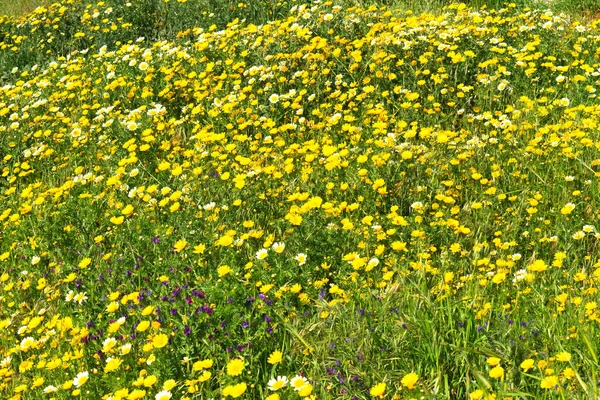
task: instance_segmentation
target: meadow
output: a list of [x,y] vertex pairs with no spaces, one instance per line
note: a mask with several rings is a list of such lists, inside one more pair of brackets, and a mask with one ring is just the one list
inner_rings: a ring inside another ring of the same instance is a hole
[[249,2],[140,0],[136,2],[68,0],[0,19],[0,396],[5,399],[295,399],[596,399],[600,395],[599,220],[600,139],[599,135],[600,29],[594,19],[511,3],[492,8],[448,2],[433,13],[378,3],[351,6],[322,1]]

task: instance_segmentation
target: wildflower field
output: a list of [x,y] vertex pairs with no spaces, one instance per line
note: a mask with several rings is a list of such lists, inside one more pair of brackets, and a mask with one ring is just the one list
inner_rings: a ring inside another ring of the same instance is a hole
[[598,287],[600,283],[600,132],[600,29],[594,21],[579,22],[567,15],[509,5],[492,11],[452,3],[435,13],[420,14],[384,5],[341,6],[331,2],[226,2],[142,0],[133,3],[68,0],[19,17],[0,17],[0,399],[272,399],[597,399],[600,393],[600,316]]

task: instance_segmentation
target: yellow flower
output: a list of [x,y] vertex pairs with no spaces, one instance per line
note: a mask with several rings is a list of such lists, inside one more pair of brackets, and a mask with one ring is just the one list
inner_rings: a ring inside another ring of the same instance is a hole
[[551,389],[555,388],[558,384],[558,378],[555,376],[548,376],[541,380],[540,387],[546,389]]
[[166,334],[158,334],[152,339],[152,343],[155,349],[156,348],[161,348],[166,346],[168,342],[169,338]]
[[42,385],[44,382],[45,381],[43,377],[38,377],[32,382],[32,386],[34,387],[38,387]]
[[282,355],[281,351],[277,350],[273,352],[272,352],[268,359],[268,363],[273,364],[273,365],[276,364],[280,363],[282,360]]
[[374,386],[370,389],[370,395],[376,397],[383,398],[385,391],[386,387],[386,383],[382,382]]
[[528,268],[529,270],[535,272],[543,272],[547,270],[547,264],[542,260],[535,260]]
[[480,400],[484,395],[484,394],[483,390],[479,389],[472,392],[469,395],[469,399],[472,400]]
[[85,258],[81,260],[78,265],[79,268],[86,268],[91,263],[91,259],[89,258]]
[[221,236],[217,242],[216,241],[215,245],[225,247],[231,245],[233,242],[233,238],[230,236],[224,235],[226,236]]
[[133,213],[134,209],[134,207],[130,204],[126,206],[121,210],[122,215],[127,216],[131,215]]
[[568,215],[574,210],[575,206],[575,204],[573,203],[567,203],[566,205],[561,208],[560,213],[564,215]]
[[136,400],[141,399],[146,396],[146,391],[144,390],[137,389],[133,391],[128,395],[127,400]]
[[145,321],[141,321],[136,328],[137,331],[142,332],[146,331],[149,327],[150,326],[150,322],[146,320]]
[[534,360],[532,359],[526,359],[520,364],[520,368],[524,370],[526,372],[534,366]]
[[104,368],[104,372],[107,373],[114,371],[118,369],[122,362],[122,360],[118,358],[113,358],[111,357],[106,360],[106,364]]
[[308,383],[302,387],[298,392],[298,395],[301,397],[307,397],[311,395],[313,389],[313,385],[309,383]]
[[117,225],[121,225],[123,223],[124,219],[124,217],[122,216],[117,216],[119,217],[112,216],[110,220],[111,223]]
[[244,369],[245,364],[243,360],[241,359],[231,359],[227,365],[227,374],[231,376],[236,376],[241,375],[241,374]]
[[489,375],[491,378],[495,378],[498,379],[503,377],[504,375],[504,369],[500,366],[496,366],[489,371]]
[[187,241],[184,239],[177,241],[174,246],[174,251],[177,252],[181,252],[187,245]]
[[492,367],[496,366],[500,363],[501,359],[497,357],[489,357],[486,361],[488,365],[492,366]]
[[571,379],[576,376],[576,373],[572,368],[568,367],[564,369],[563,374],[566,379]]
[[227,397],[228,396],[235,398],[239,397],[246,391],[247,387],[246,383],[242,382],[242,383],[227,386],[223,389],[222,394]]
[[149,387],[153,386],[156,382],[157,381],[157,377],[154,375],[150,375],[144,379],[143,382],[143,383],[145,387]]
[[411,372],[403,377],[401,381],[401,384],[405,387],[406,387],[410,390],[412,390],[418,381],[418,375],[415,373]]
[[571,354],[563,351],[556,356],[556,358],[558,361],[567,362],[571,360]]
[[222,277],[233,272],[232,268],[231,267],[227,265],[223,265],[218,268],[217,271],[219,277]]
[[213,363],[214,362],[210,359],[206,359],[201,361],[196,361],[193,365],[193,369],[194,371],[198,371],[212,367]]
[[146,306],[142,311],[142,315],[145,316],[151,315],[154,311],[154,306]]

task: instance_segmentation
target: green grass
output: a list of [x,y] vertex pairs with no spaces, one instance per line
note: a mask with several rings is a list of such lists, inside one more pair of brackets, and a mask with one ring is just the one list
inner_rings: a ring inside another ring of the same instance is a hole
[[3,0],[0,4],[0,15],[21,16],[29,13],[39,6],[43,6],[51,3],[51,0]]
[[[76,1],[0,23],[0,399],[84,398],[265,399],[366,399],[597,398],[599,393],[600,290],[600,177],[598,24],[572,14],[524,9],[528,2],[495,10],[500,3],[471,3],[486,9],[438,2],[362,2],[356,8],[327,2],[136,1],[129,4],[108,0],[101,4]],[[288,386],[274,392],[273,379],[286,376]]]

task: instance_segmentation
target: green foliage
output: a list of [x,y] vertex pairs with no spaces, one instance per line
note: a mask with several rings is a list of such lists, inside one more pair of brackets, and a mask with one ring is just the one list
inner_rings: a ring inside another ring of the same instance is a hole
[[[358,6],[316,2],[137,1],[129,4],[114,0],[91,4],[74,0],[0,22],[0,397],[17,399],[74,398],[194,398],[299,398],[310,391],[321,399],[422,398],[598,398],[599,371],[600,207],[599,108],[598,22],[582,22],[552,11],[524,10],[526,2],[458,4],[438,1],[361,1]],[[289,379],[288,387],[273,391],[273,380],[282,375]],[[232,371],[241,359],[244,371]]]

